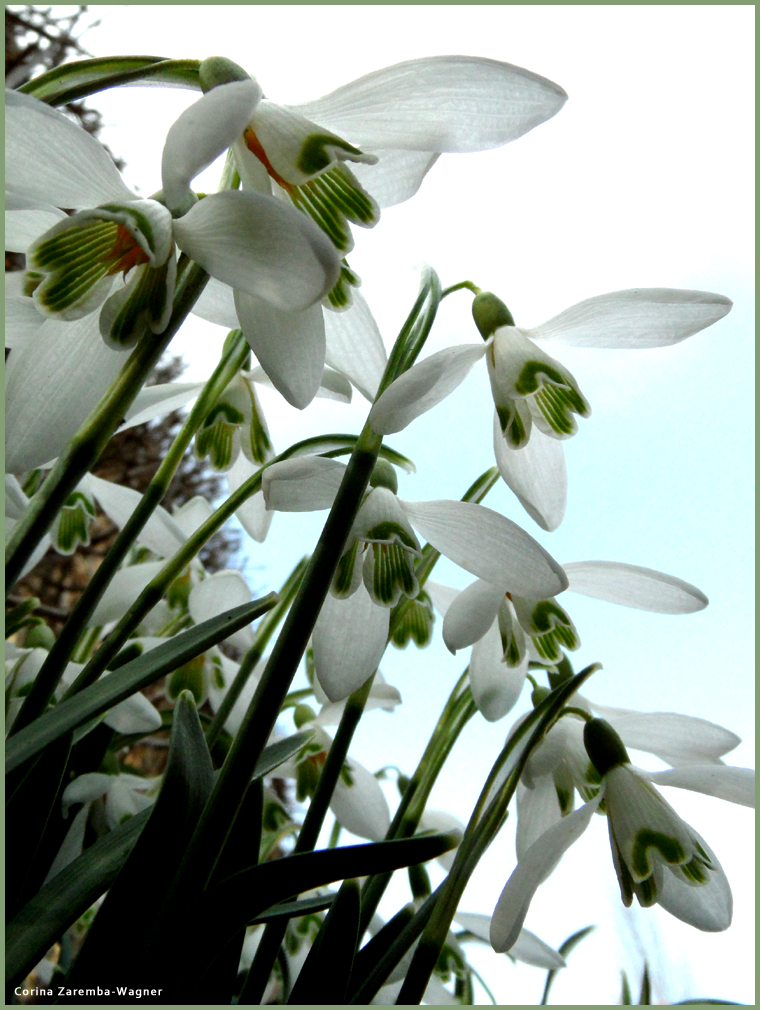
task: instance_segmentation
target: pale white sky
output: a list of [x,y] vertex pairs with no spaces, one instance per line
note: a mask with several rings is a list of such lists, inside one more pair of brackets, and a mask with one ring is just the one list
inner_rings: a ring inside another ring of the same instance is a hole
[[[557,118],[495,153],[443,156],[412,202],[389,210],[373,232],[359,232],[351,262],[389,345],[414,296],[417,264],[430,262],[447,285],[467,277],[504,298],[519,324],[534,325],[592,294],[639,286],[698,288],[727,294],[736,304],[727,319],[677,347],[641,352],[560,350],[595,410],[567,448],[571,501],[562,528],[551,535],[537,529],[504,485],[487,502],[521,524],[562,562],[599,557],[659,568],[699,585],[712,600],[706,612],[677,619],[647,614],[572,596],[568,602],[583,641],[577,666],[599,659],[605,666],[587,693],[605,703],[647,710],[675,710],[715,720],[745,737],[728,763],[753,764],[751,642],[751,385],[753,338],[753,7],[749,5],[283,5],[94,5],[104,23],[84,41],[94,55],[142,53],[172,57],[230,56],[257,77],[268,97],[285,103],[311,99],[378,67],[419,56],[453,54],[485,56],[523,66],[559,82],[571,97]],[[668,799],[708,840],[721,859],[735,890],[735,922],[726,935],[701,935],[656,908],[633,917],[654,966],[660,1002],[704,995],[752,1003],[753,903],[750,811],[671,789]],[[600,817],[535,899],[525,924],[554,945],[590,921],[600,927],[574,954],[554,986],[553,1003],[605,1005],[619,1000],[619,969],[640,972],[641,956],[618,899],[604,824]],[[476,369],[449,401],[388,442],[416,460],[420,473],[403,481],[399,493],[411,499],[457,497],[492,462],[490,397],[484,368]],[[382,668],[405,702],[393,716],[371,713],[357,735],[354,754],[370,768],[394,762],[411,772],[451,685],[466,662],[436,645],[422,653],[391,653]],[[110,126],[103,139],[127,161],[126,179],[146,195],[158,189],[161,147],[167,128],[195,93],[126,88],[93,100]],[[453,753],[451,769],[432,801],[464,819],[521,703],[498,725],[474,721]],[[318,536],[318,518],[278,516],[267,544],[250,549],[249,571],[257,589],[271,589]],[[265,408],[278,449],[316,431],[358,431],[367,411],[361,396],[350,406],[318,404],[301,415],[264,391]],[[505,1005],[538,1002],[544,974],[484,951],[472,957]],[[490,913],[515,859],[509,825],[479,868],[465,899],[466,910]],[[478,339],[469,316],[469,295],[446,300],[427,350]],[[221,330],[196,323],[180,343],[196,374],[207,374],[221,349]],[[444,563],[434,577],[463,587],[471,577]]]

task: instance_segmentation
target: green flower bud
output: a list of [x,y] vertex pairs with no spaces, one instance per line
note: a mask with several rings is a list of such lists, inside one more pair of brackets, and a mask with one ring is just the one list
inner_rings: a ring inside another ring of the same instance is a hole
[[602,719],[592,719],[585,724],[584,731],[584,744],[589,758],[600,775],[604,776],[617,766],[631,763],[626,748],[620,736],[608,722]]
[[481,335],[485,341],[499,328],[505,326],[515,326],[513,316],[505,304],[496,296],[489,292],[483,292],[475,297],[472,304],[472,314]]
[[313,720],[316,718],[316,714],[310,706],[305,704],[298,704],[294,711],[294,723],[299,730],[304,724]]
[[41,619],[36,618],[27,627],[24,639],[24,648],[41,648],[49,652],[57,639],[51,628]]
[[209,57],[201,62],[199,69],[199,78],[202,90],[205,93],[218,86],[238,81],[251,80],[250,75],[237,64],[224,57]]
[[543,686],[538,686],[531,692],[531,701],[534,707],[538,707],[552,691],[548,688]]
[[371,487],[384,487],[390,490],[393,494],[397,494],[398,488],[398,482],[395,469],[391,463],[383,458],[377,460],[369,481]]

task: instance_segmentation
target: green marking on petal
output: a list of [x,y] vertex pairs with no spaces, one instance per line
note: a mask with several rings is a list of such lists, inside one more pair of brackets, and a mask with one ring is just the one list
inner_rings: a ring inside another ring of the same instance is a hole
[[394,606],[402,595],[413,598],[419,593],[419,585],[414,572],[412,555],[399,544],[382,542],[384,543],[371,543],[365,556],[364,573],[365,586],[373,600],[381,606]]
[[525,362],[515,383],[515,389],[520,395],[531,399],[551,430],[562,438],[575,434],[577,427],[573,413],[587,418],[591,411],[588,403],[583,396],[570,373],[545,361],[532,359]]
[[203,702],[204,694],[204,679],[205,653],[193,658],[173,672],[168,679],[167,688],[167,695],[175,701],[179,696],[182,690],[190,690],[198,706]]
[[341,138],[331,134],[311,134],[306,139],[303,145],[297,166],[304,175],[311,175],[317,173],[328,167],[336,156],[329,149],[337,149],[358,159],[362,157],[361,150],[353,146]]
[[344,164],[337,164],[331,169],[301,185],[289,185],[286,190],[296,207],[310,216],[329,237],[339,251],[347,253],[353,246],[349,222],[365,227],[373,227],[379,220],[379,210],[374,200],[363,188],[350,170]]
[[637,883],[633,882],[633,887],[637,898],[641,906],[645,908],[653,906],[657,902],[658,890],[657,883],[654,874]]
[[390,544],[398,543],[406,547],[416,555],[420,556],[419,546],[413,536],[399,524],[391,520],[384,520],[377,524],[365,533],[361,539],[367,542],[373,542],[378,541]]
[[95,515],[95,506],[82,492],[74,491],[66,500],[51,529],[51,536],[56,550],[63,555],[71,555],[80,543],[84,546],[89,546],[92,520]]
[[699,857],[694,857],[690,862],[684,864],[679,867],[681,873],[692,883],[700,885],[707,883],[709,878],[704,862]]
[[432,602],[425,590],[421,590],[415,599],[399,605],[403,606],[402,617],[396,626],[391,639],[394,646],[400,649],[406,648],[410,641],[414,641],[417,647],[423,648],[431,642],[435,617]]
[[649,849],[655,849],[666,863],[677,865],[685,862],[686,856],[682,844],[676,839],[661,832],[642,827],[637,833],[634,842],[631,859],[631,866],[636,875],[646,878],[652,871],[652,866],[648,855]]
[[196,436],[195,448],[196,456],[200,459],[208,457],[211,465],[218,470],[224,471],[232,465],[235,433],[245,420],[241,412],[227,402],[220,402],[210,411],[201,429]]
[[351,591],[353,583],[353,574],[357,556],[358,546],[358,541],[355,540],[350,549],[343,554],[338,564],[331,588],[334,595],[339,598],[345,598],[351,595]]
[[351,288],[361,286],[361,279],[349,266],[347,261],[343,258],[339,279],[334,287],[323,300],[323,306],[339,311],[349,308],[353,302]]

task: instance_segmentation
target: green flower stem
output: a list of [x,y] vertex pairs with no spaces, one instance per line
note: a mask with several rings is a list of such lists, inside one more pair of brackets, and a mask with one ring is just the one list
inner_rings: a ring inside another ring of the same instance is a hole
[[[439,900],[420,941],[397,1003],[413,1005],[420,1002],[447,938],[450,927],[466,885],[480,858],[502,826],[521,775],[530,756],[559,716],[566,702],[600,666],[594,663],[556,689],[533,711],[507,742],[492,769],[473,812]],[[489,804],[490,793],[501,771],[520,741],[531,727],[535,727],[527,743],[505,781]]]
[[158,336],[147,329],[109,389],[91,412],[56,463],[46,479],[29,503],[6,545],[6,586],[10,587],[17,581],[25,564],[51,524],[68,496],[82,478],[94,465],[111,437],[118,427],[149,374],[188,315],[208,280],[208,274],[183,255],[179,263],[174,308],[166,329]]
[[294,598],[301,579],[306,569],[307,559],[302,559],[295,567],[278,593],[279,602],[263,621],[257,631],[255,642],[246,654],[235,677],[206,733],[206,739],[209,749],[213,749],[231,711],[239,697],[251,673],[261,658],[274,632],[290,606]]
[[[405,790],[386,836],[388,840],[412,836],[416,831],[430,793],[442,768],[462,730],[476,710],[470,691],[465,687],[469,670],[465,670],[452,691],[418,765]],[[392,877],[391,872],[371,876],[363,886],[360,930],[366,930]]]
[[481,289],[471,281],[466,280],[450,286],[444,289],[441,295],[441,300],[444,298],[457,291],[466,289],[470,291],[476,296],[482,293]]
[[[348,697],[340,723],[307,811],[294,848],[294,854],[312,851],[316,845],[336,785],[341,774],[347,753],[354,734],[363,713],[374,679],[374,675]],[[267,924],[239,999],[239,1005],[259,1005],[262,998],[287,929],[288,920],[284,919]]]
[[194,435],[216,401],[247,358],[250,348],[239,330],[238,336],[224,354],[199,396],[193,408],[137,506],[91,579],[74,608],[36,678],[15,722],[12,733],[26,726],[45,710],[81,635],[112,577],[138,535],[165,495],[178,466]]

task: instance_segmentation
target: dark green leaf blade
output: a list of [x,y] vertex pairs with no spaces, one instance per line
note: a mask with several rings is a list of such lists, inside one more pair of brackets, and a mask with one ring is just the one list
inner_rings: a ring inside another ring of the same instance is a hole
[[272,593],[260,599],[233,609],[182,633],[120,668],[69,699],[64,701],[9,739],[6,754],[6,773],[10,772],[62,735],[104,712],[129,696],[202,653],[247,624],[276,604],[277,596]]
[[[579,943],[595,930],[595,926],[591,925],[581,929],[566,939],[558,949],[559,954],[566,958]],[[548,1001],[548,996],[559,968],[548,971],[542,999],[540,1005],[546,1005]],[[627,985],[627,981],[624,975],[624,985]]]
[[52,105],[66,104],[111,87],[134,83],[182,87],[200,90],[198,70],[199,60],[171,60],[160,57],[136,56],[118,56],[114,57],[101,57],[69,63],[58,67],[22,85],[19,90]]
[[288,1004],[301,1005],[345,1005],[345,999],[358,942],[361,905],[360,887],[356,880],[346,880],[335,897],[328,913],[305,961],[288,1000]]

